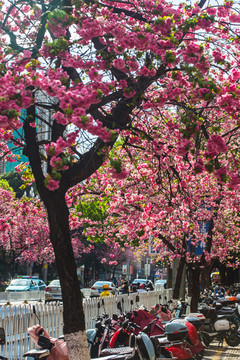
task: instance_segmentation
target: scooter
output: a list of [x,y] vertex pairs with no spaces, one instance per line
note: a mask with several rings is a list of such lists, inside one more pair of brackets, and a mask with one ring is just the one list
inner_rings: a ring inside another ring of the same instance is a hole
[[[188,330],[186,337],[186,341],[191,351],[192,355],[199,359],[201,359],[203,355],[204,349],[206,345],[202,343],[201,330],[203,323],[204,316],[201,314],[191,313],[186,317],[185,313],[188,305],[185,301],[180,300],[176,309],[176,315],[180,316],[181,315],[182,317],[171,319],[171,312],[167,309],[171,301],[165,303],[167,304],[160,306],[164,309],[164,313],[161,311],[161,320],[168,320],[172,323],[181,323],[187,326]],[[162,324],[169,323],[165,321],[162,321]],[[159,297],[159,303],[161,298],[161,294]],[[167,300],[166,296],[164,300]],[[155,309],[157,306],[155,304]]]
[[[159,303],[154,306],[151,307],[150,313],[161,320],[163,322],[169,321],[172,319],[172,315],[171,310],[170,312],[168,305],[172,302],[170,301],[165,304],[161,304],[160,299],[161,301],[161,295],[159,295]],[[166,298],[165,299],[166,301]]]
[[177,306],[175,309],[175,313],[176,317],[175,318],[177,322],[180,319],[192,324],[196,329],[197,330],[200,341],[207,347],[209,346],[213,339],[211,337],[208,333],[209,332],[205,331],[204,326],[206,319],[204,315],[200,312],[194,313],[189,313],[187,316],[186,313],[187,306],[191,306],[189,304],[181,299],[177,302]]
[[[204,324],[204,330],[207,331],[212,340],[216,340],[219,342],[219,346],[222,345],[224,340],[225,340],[228,345],[232,347],[237,347],[240,343],[240,329],[238,326],[238,322],[233,314],[234,313],[226,314],[223,310],[222,314],[215,309],[214,307],[206,305],[201,305],[199,311],[205,316],[206,320]],[[238,312],[238,307],[237,310]],[[240,312],[240,307],[239,310]]]

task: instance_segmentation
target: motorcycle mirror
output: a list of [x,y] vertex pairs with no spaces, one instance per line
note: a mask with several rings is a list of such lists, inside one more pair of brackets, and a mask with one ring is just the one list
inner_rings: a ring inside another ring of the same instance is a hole
[[122,325],[123,329],[127,329],[129,323],[129,319],[128,319],[124,321]]
[[36,309],[34,304],[32,308],[33,309],[33,313],[36,317],[38,320],[40,326],[40,320],[37,314]]
[[105,325],[107,325],[111,323],[111,319],[109,318],[107,318],[104,322]]
[[101,321],[98,321],[95,323],[95,327],[96,329],[100,329],[102,325]]
[[136,302],[137,304],[140,300],[139,295],[137,295],[136,298]]
[[164,299],[167,300],[167,296],[165,296]]
[[100,305],[101,307],[100,303],[99,301],[97,305],[98,309],[100,309]]
[[129,312],[126,314],[126,318],[129,319],[132,317],[132,313]]
[[133,300],[131,298],[130,304],[133,305]]
[[[160,294],[159,296],[159,300],[162,300],[160,299],[162,298]],[[159,301],[159,302],[160,302],[161,301]]]

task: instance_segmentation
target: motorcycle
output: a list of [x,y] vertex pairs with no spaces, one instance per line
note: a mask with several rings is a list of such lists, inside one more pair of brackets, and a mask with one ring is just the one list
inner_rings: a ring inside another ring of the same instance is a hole
[[[161,304],[160,299],[161,301],[161,295],[159,295],[159,303],[154,306],[151,307],[150,313],[161,320],[162,322],[169,321],[172,319],[172,314],[170,310],[169,309],[169,305],[171,302],[171,300],[169,301],[165,304]],[[166,296],[165,299],[166,301]]]
[[96,319],[95,326],[95,328],[86,330],[86,333],[89,346],[89,350],[91,358],[95,358],[99,356],[100,357],[103,350],[104,349],[108,346],[110,338],[111,338],[112,334],[116,331],[118,327],[117,323],[118,319],[118,315],[114,314],[112,320],[106,312],[104,305],[104,301],[102,298],[102,305],[104,309],[104,313],[100,316],[99,314],[100,306],[100,302],[98,302],[98,315]]
[[[161,346],[155,347],[154,343],[150,339],[145,333],[140,332],[137,336],[132,334],[129,341],[129,345],[127,348],[111,349],[114,350],[104,357],[104,353],[100,354],[101,356],[101,360],[140,360],[144,359],[149,360],[158,360],[156,359],[167,360],[171,359],[174,360],[178,360],[170,355],[166,356],[162,354]],[[32,349],[23,355],[25,357],[29,357],[33,358],[37,360],[43,359],[54,360],[68,360],[67,347],[63,337],[57,339],[50,337],[46,330],[39,325],[35,325],[29,329],[29,334],[33,340],[41,349]],[[40,323],[40,321],[37,315],[34,307],[34,312]],[[101,344],[105,344],[104,335]],[[99,358],[94,356],[94,359]],[[2,360],[8,360],[3,358]]]
[[[111,355],[111,351],[107,353],[107,356],[102,355],[99,359],[104,360],[143,360],[141,359],[150,360],[158,360],[156,359],[167,360],[171,359],[174,360],[178,359],[171,356],[167,356],[163,355],[159,349],[159,347],[155,349],[153,342],[150,339],[145,333],[140,332],[137,336],[133,335],[132,336],[129,342],[129,346],[127,348],[122,348],[114,349]],[[58,339],[51,338],[47,332],[40,325],[36,325],[29,329],[29,334],[33,339],[37,345],[43,347],[40,349],[33,349],[24,354],[24,357],[32,357],[37,360],[44,359],[48,358],[48,360],[67,360],[68,358],[66,350],[67,350],[66,345],[62,339],[61,345],[62,343],[61,349],[65,351],[62,353],[59,352],[59,348]]]
[[[100,337],[95,337],[95,343],[96,349],[98,345],[98,357],[107,356],[119,355],[124,355],[128,357],[132,358],[133,350],[132,340],[134,336],[139,343],[139,335],[147,341],[141,331],[141,327],[129,321],[132,315],[132,311],[124,313],[123,311],[124,303],[124,299],[122,299],[122,306],[120,301],[117,305],[120,312],[119,316],[113,314],[113,319],[108,319],[107,321],[108,325],[111,322],[115,326],[105,326],[105,324],[101,324],[102,331]],[[155,339],[151,337],[150,339],[154,345],[155,357],[163,359],[174,359],[171,353],[165,349],[165,346],[171,344],[166,338],[159,342],[154,341]],[[138,356],[135,350],[134,360]],[[131,310],[133,306],[133,301],[131,299]],[[139,301],[138,296],[136,298],[137,302]],[[96,332],[92,329],[92,334]],[[138,353],[143,350],[138,349]]]
[[[154,316],[145,310],[139,309],[137,311],[133,311],[128,315],[128,319],[123,326],[118,329],[111,338],[109,346],[113,348],[122,345],[126,345],[127,340],[131,333],[138,334],[139,330],[139,326],[152,340],[154,337],[160,341],[161,338],[168,341],[168,344],[165,344],[165,350],[170,352],[178,359],[184,360],[193,358],[193,357],[201,359],[204,347],[199,340],[197,332],[194,326],[188,325],[181,323],[168,323],[164,325]],[[189,331],[190,338],[194,339],[194,343],[186,340]],[[132,312],[132,316],[130,316]]]
[[174,308],[176,317],[175,316],[176,321],[180,319],[187,321],[187,322],[192,324],[196,329],[198,333],[201,342],[207,347],[209,346],[212,341],[213,340],[204,327],[204,326],[206,319],[204,315],[200,312],[194,313],[190,313],[186,315],[187,306],[191,306],[190,305],[181,299],[177,302],[177,306],[175,309]]
[[237,347],[240,343],[240,329],[238,325],[238,321],[235,316],[235,310],[231,311],[231,313],[226,314],[226,311],[218,312],[216,308],[206,305],[201,305],[198,310],[204,315],[206,319],[204,325],[204,330],[208,333],[212,340],[216,340],[219,342],[219,346],[222,345],[224,340],[225,340],[228,345],[232,347]]
[[[181,298],[178,302],[177,308],[175,308],[176,314],[176,318],[171,319],[171,313],[168,307],[171,302],[171,300],[165,303],[167,304],[160,306],[165,310],[164,314],[161,313],[161,318],[165,320],[169,319],[170,323],[181,323],[187,325],[188,331],[186,338],[187,342],[191,347],[191,351],[192,355],[198,359],[202,358],[205,346],[209,345],[206,340],[203,336],[205,334],[202,327],[205,317],[201,314],[195,313],[191,313],[187,316],[185,315],[188,304],[184,301]],[[161,294],[158,299],[161,300]],[[162,320],[162,324],[166,323]],[[166,296],[164,300],[167,300]]]

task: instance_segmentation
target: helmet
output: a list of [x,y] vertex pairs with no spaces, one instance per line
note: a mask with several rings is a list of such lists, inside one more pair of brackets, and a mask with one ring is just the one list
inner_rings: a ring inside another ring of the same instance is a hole
[[140,284],[140,289],[144,289],[145,287],[145,285],[144,284]]
[[108,289],[109,287],[109,285],[108,284],[104,284],[102,287],[104,288],[102,289]]

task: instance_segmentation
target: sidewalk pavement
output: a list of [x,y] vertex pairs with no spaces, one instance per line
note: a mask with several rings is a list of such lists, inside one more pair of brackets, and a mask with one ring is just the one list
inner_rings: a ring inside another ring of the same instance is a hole
[[229,347],[226,343],[222,346],[224,347],[218,347],[218,343],[216,341],[209,346],[209,349],[206,349],[204,353],[203,360],[236,360],[240,358],[240,345],[236,347]]

